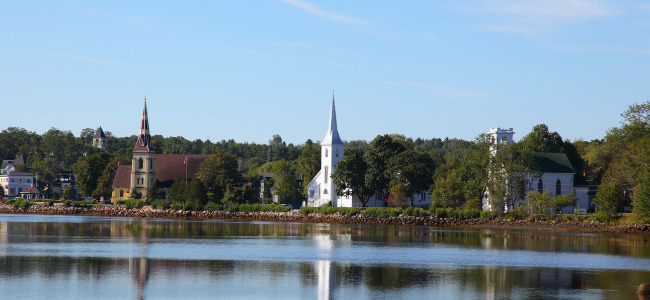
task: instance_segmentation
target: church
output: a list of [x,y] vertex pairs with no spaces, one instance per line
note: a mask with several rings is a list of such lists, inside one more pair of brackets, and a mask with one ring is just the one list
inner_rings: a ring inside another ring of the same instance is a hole
[[[314,177],[307,187],[308,191],[308,198],[305,205],[313,207],[329,206],[330,202],[332,207],[361,207],[363,203],[355,196],[340,196],[336,195],[336,186],[332,181],[331,175],[334,171],[339,161],[343,158],[344,152],[344,143],[338,133],[334,95],[332,95],[332,99],[330,115],[328,127],[325,137],[321,143],[321,169]],[[414,195],[414,205],[417,207],[428,208],[431,203],[430,193],[427,192]],[[366,206],[371,207],[382,207],[387,205],[381,193],[374,196],[369,199]]]
[[184,179],[189,180],[195,177],[199,170],[200,164],[209,157],[209,155],[197,154],[156,154],[152,144],[150,135],[146,101],[145,97],[138,139],[134,148],[131,165],[120,165],[116,171],[113,182],[112,189],[112,202],[129,199],[131,194],[137,194],[141,199],[146,199],[150,190],[154,185],[164,193],[166,199],[169,192],[169,189],[175,180],[180,179]]

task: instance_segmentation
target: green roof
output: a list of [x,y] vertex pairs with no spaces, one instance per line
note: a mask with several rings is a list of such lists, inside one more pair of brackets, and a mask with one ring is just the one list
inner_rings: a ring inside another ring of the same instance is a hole
[[565,153],[536,153],[535,155],[541,168],[541,171],[547,173],[576,173],[570,161]]

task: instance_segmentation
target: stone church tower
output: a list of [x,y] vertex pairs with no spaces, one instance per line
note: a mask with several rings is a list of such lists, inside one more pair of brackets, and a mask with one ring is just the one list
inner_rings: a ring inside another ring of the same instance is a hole
[[104,133],[104,132],[101,126],[96,130],[96,131],[95,135],[93,139],[93,146],[102,150],[103,151],[107,151],[108,141],[108,139]]
[[141,195],[143,199],[146,199],[148,190],[153,187],[156,181],[156,165],[155,152],[151,143],[146,102],[146,98],[145,98],[138,139],[133,151],[133,157],[131,167],[131,180],[130,178],[131,193],[137,193]]

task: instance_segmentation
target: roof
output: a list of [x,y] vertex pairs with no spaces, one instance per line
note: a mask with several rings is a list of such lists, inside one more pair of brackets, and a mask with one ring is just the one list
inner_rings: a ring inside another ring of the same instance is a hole
[[112,186],[113,188],[120,187],[128,188],[130,187],[131,165],[119,165],[116,171]]
[[570,161],[565,153],[544,153],[540,152],[535,154],[542,172],[547,173],[576,173]]
[[330,119],[329,123],[328,130],[325,137],[321,143],[322,145],[344,144],[339,135],[337,127],[336,113],[335,108],[334,96],[333,94],[331,108]]
[[41,192],[36,188],[32,186],[20,192],[22,194],[40,194]]
[[14,166],[20,165],[24,165],[24,159],[22,155],[20,155],[15,158],[16,159],[10,160],[4,160],[3,159],[1,168],[3,169],[9,164],[13,165]]
[[[187,157],[187,178],[190,179],[194,178],[199,171],[199,167],[201,163],[211,156],[210,155],[204,154],[155,154],[156,164],[156,179],[158,187],[170,187],[176,179],[184,179],[186,175],[185,160]],[[115,188],[120,187],[129,188],[130,186],[131,170],[131,165],[120,165],[117,170],[112,185]]]
[[96,130],[96,132],[94,138],[106,138],[106,137],[103,130],[101,126]]
[[210,155],[204,154],[193,154],[189,155],[183,154],[156,154],[156,178],[158,187],[170,187],[175,179],[183,179],[186,175],[186,170],[184,162],[187,156],[187,178],[189,179],[194,178],[199,171],[199,165],[208,158],[210,157]]

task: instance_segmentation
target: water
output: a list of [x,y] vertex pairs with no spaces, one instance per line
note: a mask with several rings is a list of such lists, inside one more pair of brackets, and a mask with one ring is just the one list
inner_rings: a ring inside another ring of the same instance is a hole
[[531,231],[356,225],[253,222],[199,221],[68,216],[0,215],[0,298],[23,299],[45,298],[52,299],[196,299],[211,298],[264,299],[387,299],[405,298],[458,299],[636,299],[636,289],[640,283],[650,281],[650,236],[553,233]]

